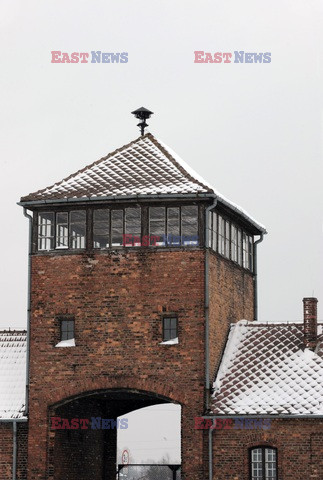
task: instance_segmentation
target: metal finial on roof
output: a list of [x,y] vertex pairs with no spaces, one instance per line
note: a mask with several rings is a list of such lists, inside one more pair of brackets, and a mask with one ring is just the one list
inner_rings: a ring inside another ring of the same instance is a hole
[[141,122],[136,126],[140,127],[142,137],[144,134],[144,130],[148,125],[146,122],[146,120],[154,113],[149,110],[143,107],[141,107],[136,110],[132,112],[131,112],[136,118],[141,120]]

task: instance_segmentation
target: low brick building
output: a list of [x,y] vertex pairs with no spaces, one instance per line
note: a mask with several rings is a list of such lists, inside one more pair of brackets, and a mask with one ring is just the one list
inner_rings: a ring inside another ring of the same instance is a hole
[[209,465],[211,478],[219,480],[299,480],[308,479],[323,480],[323,324],[317,324],[316,298],[305,298],[304,303],[304,323],[266,323],[241,321],[231,326],[228,339],[215,381],[211,409],[213,414],[207,418],[213,422],[209,427],[209,440],[212,452]]
[[[227,479],[278,480],[278,477],[250,477],[250,469],[242,448],[245,432],[220,430],[215,434],[195,427],[196,417],[212,420],[217,416],[227,415],[227,411],[217,412],[219,390],[214,392],[213,382],[223,370],[223,358],[228,358],[227,339],[244,324],[237,324],[236,330],[231,325],[246,318],[248,328],[257,318],[257,246],[266,232],[265,228],[242,209],[229,201],[202,179],[169,148],[150,134],[146,134],[58,183],[22,198],[20,203],[30,222],[30,298],[27,339],[28,347],[27,399],[23,415],[28,421],[28,465],[27,480],[116,480],[116,429],[52,429],[51,416],[70,419],[96,417],[114,419],[123,414],[146,406],[169,402],[181,405],[181,480],[188,480]],[[8,466],[9,450],[3,461]],[[225,468],[218,469],[223,457]],[[319,446],[319,436],[312,441]],[[252,434],[247,442],[252,446]]]
[[19,480],[25,480],[27,477],[27,439],[28,429],[27,418],[25,414],[26,362],[26,331],[0,331],[0,480],[10,480],[13,478]]

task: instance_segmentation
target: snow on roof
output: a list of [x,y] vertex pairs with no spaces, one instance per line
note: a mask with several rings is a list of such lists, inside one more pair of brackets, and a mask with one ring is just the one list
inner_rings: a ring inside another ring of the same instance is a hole
[[323,415],[323,352],[318,349],[314,352],[303,347],[303,324],[265,324],[243,320],[231,326],[228,339],[220,366],[214,384],[214,391],[211,410],[214,415],[256,415],[261,414],[302,415],[306,416],[315,415]]
[[152,134],[148,133],[129,144],[118,149],[97,161],[49,187],[30,194],[21,199],[21,203],[54,201],[98,199],[108,197],[129,197],[151,195],[180,195],[184,194],[191,195],[216,195],[219,202],[237,212],[259,230],[265,233],[265,227],[252,218],[248,213],[238,206],[225,198],[201,177],[164,143],[157,140]]
[[24,418],[23,413],[25,405],[26,363],[26,331],[0,331],[0,419],[11,419]]

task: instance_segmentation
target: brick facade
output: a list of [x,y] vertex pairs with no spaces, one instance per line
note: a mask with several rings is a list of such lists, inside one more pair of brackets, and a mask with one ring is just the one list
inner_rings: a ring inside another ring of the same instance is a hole
[[[12,478],[13,456],[13,422],[0,422],[0,480],[8,480]],[[17,422],[17,480],[26,480],[27,476],[27,445],[28,427],[27,423]]]
[[249,449],[256,446],[269,446],[277,448],[278,476],[276,480],[322,480],[323,476],[323,428],[322,419],[272,419],[270,430],[214,430],[213,437],[213,478],[217,480],[249,480],[250,476],[249,455]]
[[[32,255],[32,311],[31,326],[29,474],[28,480],[45,479],[87,479],[87,468],[91,470],[91,462],[80,472],[75,461],[75,473],[71,472],[71,463],[64,469],[64,456],[70,458],[72,453],[61,448],[68,440],[65,434],[48,431],[49,416],[57,414],[60,404],[69,398],[81,398],[87,392],[96,392],[96,409],[101,405],[99,395],[105,390],[108,394],[119,389],[127,389],[146,393],[146,405],[168,400],[182,405],[182,479],[199,480],[207,476],[206,445],[199,432],[194,429],[194,418],[203,413],[205,372],[204,343],[205,328],[204,319],[204,284],[205,250],[197,249],[170,251],[160,249],[89,254],[54,254]],[[225,338],[227,325],[235,318],[252,317],[253,299],[252,275],[212,254],[210,281],[212,312],[210,316],[212,339],[221,334]],[[59,338],[59,323],[56,316],[65,314],[74,315],[76,348],[54,348]],[[162,314],[177,313],[179,320],[179,345],[162,345]],[[120,402],[108,402],[104,408],[110,409],[110,417],[122,414],[129,399],[124,396]],[[94,456],[104,462],[104,442],[98,433],[91,442]],[[211,361],[216,362],[221,346],[211,352]],[[89,439],[84,437],[81,441],[84,446]],[[134,398],[132,409],[138,408]],[[59,454],[61,461],[54,463]],[[74,434],[73,442],[78,442]]]

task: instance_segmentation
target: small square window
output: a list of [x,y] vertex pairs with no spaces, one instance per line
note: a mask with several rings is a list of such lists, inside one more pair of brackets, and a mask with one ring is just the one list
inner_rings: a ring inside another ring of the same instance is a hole
[[178,318],[176,317],[164,317],[163,320],[163,341],[168,341],[174,339],[178,337]]
[[60,340],[61,341],[73,339],[75,336],[75,323],[74,318],[61,318],[60,321],[61,321]]

